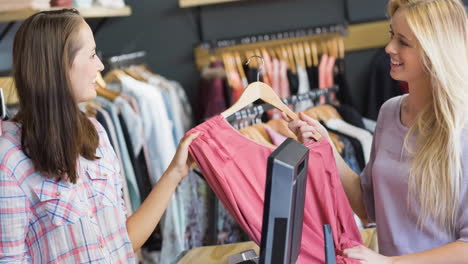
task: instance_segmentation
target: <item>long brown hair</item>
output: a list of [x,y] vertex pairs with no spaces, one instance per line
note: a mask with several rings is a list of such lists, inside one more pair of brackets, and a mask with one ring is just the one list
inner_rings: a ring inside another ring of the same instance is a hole
[[68,180],[76,184],[77,176],[77,160],[80,154],[88,160],[96,160],[96,152],[99,142],[99,137],[93,124],[79,109],[71,88],[69,70],[78,51],[82,44],[77,41],[77,35],[84,20],[74,8],[55,11],[46,11],[35,14],[24,21],[15,36],[13,48],[13,74],[18,93],[20,108],[14,119],[22,125],[21,143],[24,152],[32,161],[35,169],[43,173],[45,177],[60,180]]

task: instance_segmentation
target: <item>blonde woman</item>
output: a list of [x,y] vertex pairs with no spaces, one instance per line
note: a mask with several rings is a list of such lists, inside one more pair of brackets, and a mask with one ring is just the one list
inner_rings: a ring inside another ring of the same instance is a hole
[[[391,18],[391,40],[385,49],[391,58],[391,75],[394,79],[409,82],[409,94],[391,99],[384,104],[380,111],[370,160],[360,177],[351,171],[335,150],[335,156],[343,184],[353,210],[362,218],[366,218],[377,223],[380,255],[362,246],[345,250],[344,255],[359,260],[363,263],[468,263],[468,130],[467,122],[468,56],[468,25],[465,10],[460,0],[391,0],[388,7]],[[289,126],[301,141],[307,141],[317,132],[328,138],[328,132],[316,121],[301,114],[301,120],[290,122]]]

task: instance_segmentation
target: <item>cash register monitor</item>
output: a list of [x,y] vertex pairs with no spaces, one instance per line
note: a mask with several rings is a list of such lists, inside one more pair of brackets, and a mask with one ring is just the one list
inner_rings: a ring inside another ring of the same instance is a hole
[[301,244],[304,209],[305,194],[307,179],[309,149],[302,144],[292,139],[288,138],[269,156],[267,163],[267,172],[264,205],[262,231],[259,264],[283,264],[296,263],[300,252]]

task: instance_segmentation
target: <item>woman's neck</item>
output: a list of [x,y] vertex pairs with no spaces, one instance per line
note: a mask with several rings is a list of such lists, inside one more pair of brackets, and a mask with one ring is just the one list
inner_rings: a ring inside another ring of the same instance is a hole
[[408,127],[412,125],[415,122],[418,115],[427,105],[431,103],[431,99],[432,95],[431,90],[431,85],[429,80],[419,80],[419,81],[408,82],[409,94],[406,99],[403,103],[401,109],[401,117],[404,124]]

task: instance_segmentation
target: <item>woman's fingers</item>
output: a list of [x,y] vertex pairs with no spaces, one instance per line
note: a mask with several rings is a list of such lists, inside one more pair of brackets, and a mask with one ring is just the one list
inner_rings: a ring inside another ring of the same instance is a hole
[[303,126],[307,124],[303,121],[299,120],[294,120],[296,121],[289,122],[288,125],[289,129],[295,134],[296,134],[296,137],[299,132],[299,129]]
[[320,123],[316,120],[307,115],[302,112],[300,112],[299,115],[300,120],[302,120],[306,122],[307,124],[315,126],[320,125]]
[[352,258],[360,260],[364,259],[365,253],[359,246],[356,247],[346,249],[343,251],[343,255],[348,258]]
[[283,112],[281,112],[281,115],[283,119],[289,123],[289,122],[294,121]]
[[187,148],[188,148],[188,147],[192,142],[192,141],[200,135],[200,132],[196,132],[194,133],[193,133],[183,138],[180,144],[183,146],[181,147]]

